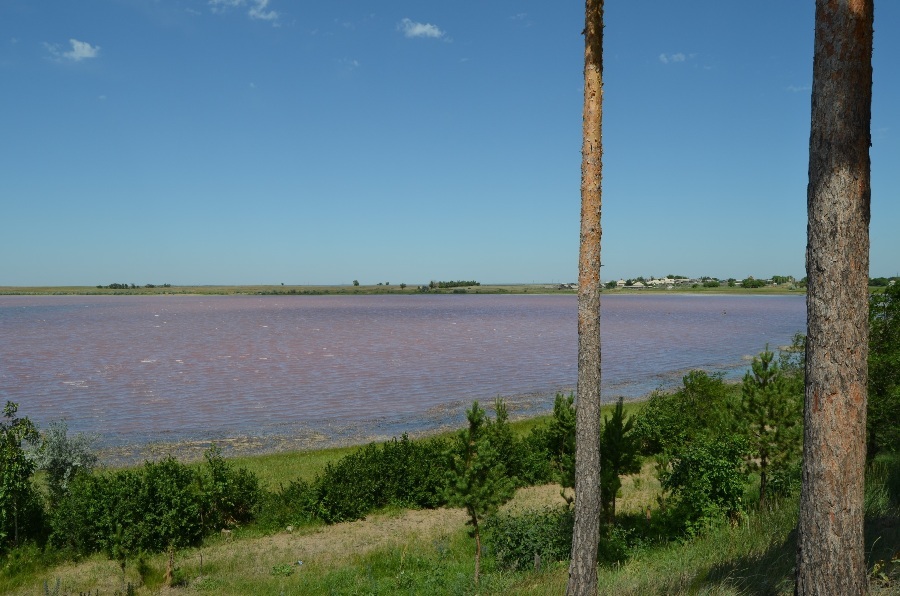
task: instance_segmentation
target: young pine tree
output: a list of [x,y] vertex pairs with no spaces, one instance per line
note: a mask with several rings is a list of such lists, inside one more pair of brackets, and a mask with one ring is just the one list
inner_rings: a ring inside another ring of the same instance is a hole
[[574,395],[565,396],[561,394],[557,394],[555,399],[553,416],[546,430],[547,446],[555,478],[561,486],[561,494],[570,506],[575,498],[567,492],[567,489],[574,489],[575,483],[575,430],[576,414],[574,404]]
[[626,420],[624,413],[623,399],[620,397],[614,410],[612,417],[604,416],[600,442],[601,446],[601,472],[600,476],[601,494],[601,505],[608,521],[614,520],[616,495],[621,487],[621,476],[634,473],[640,471],[640,460],[638,453],[640,446],[639,438],[632,432],[634,420],[630,415]]
[[753,358],[751,369],[744,377],[742,387],[742,398],[737,415],[737,421],[744,431],[755,457],[749,461],[750,468],[760,472],[760,505],[765,502],[770,471],[782,469],[799,457],[802,437],[802,394],[797,391],[797,384],[791,382],[774,359],[773,353],[766,348],[762,353]]
[[449,460],[450,467],[447,494],[447,501],[451,506],[464,507],[469,517],[467,524],[471,526],[470,534],[476,541],[475,564],[475,584],[479,582],[481,554],[480,524],[486,517],[494,512],[514,495],[514,482],[506,474],[506,470],[495,447],[491,442],[490,422],[476,400],[467,412],[468,428],[459,432],[451,448]]

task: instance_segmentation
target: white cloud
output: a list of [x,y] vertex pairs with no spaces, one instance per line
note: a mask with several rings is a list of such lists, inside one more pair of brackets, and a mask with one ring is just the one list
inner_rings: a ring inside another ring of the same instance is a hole
[[269,9],[269,0],[208,0],[208,3],[213,13],[222,13],[229,9],[248,6],[247,14],[251,19],[269,21],[275,23],[279,17],[279,12]]
[[[682,53],[668,54],[663,53],[659,55],[659,61],[664,64],[685,62],[687,59],[686,55]],[[692,58],[695,55],[691,55]]]
[[232,8],[240,6],[244,4],[245,0],[209,0],[209,4],[213,12],[222,12],[228,8]]
[[89,43],[74,39],[70,39],[72,50],[63,54],[63,56],[74,61],[79,61],[83,59],[94,58],[99,55],[100,47],[98,46],[93,46]]
[[404,33],[405,37],[410,38],[422,37],[439,39],[445,37],[446,33],[440,29],[435,25],[428,23],[421,23],[415,22],[407,18],[403,18],[398,24],[397,28]]
[[74,39],[70,39],[71,50],[67,51],[62,51],[59,46],[60,45],[47,43],[43,44],[48,51],[57,60],[65,59],[77,62],[86,59],[95,58],[100,55],[100,46],[93,46],[89,43]]
[[269,2],[269,0],[254,0],[253,6],[249,9],[248,14],[251,19],[270,21],[275,21],[278,19],[279,15],[275,10],[267,10]]

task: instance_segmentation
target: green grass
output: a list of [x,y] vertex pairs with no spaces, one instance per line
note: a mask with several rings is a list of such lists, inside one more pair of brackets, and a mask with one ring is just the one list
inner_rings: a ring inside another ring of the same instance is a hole
[[300,479],[307,481],[311,481],[322,472],[328,463],[335,463],[342,458],[353,453],[358,450],[361,446],[352,446],[317,450],[279,453],[237,457],[227,460],[237,467],[243,467],[256,474],[262,486],[270,490],[276,489],[281,485]]

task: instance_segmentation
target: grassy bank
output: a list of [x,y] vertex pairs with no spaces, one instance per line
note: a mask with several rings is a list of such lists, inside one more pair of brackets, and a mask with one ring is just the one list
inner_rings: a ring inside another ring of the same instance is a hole
[[[177,552],[176,559],[178,587],[162,589],[165,554],[146,558],[143,576],[135,564],[127,565],[124,576],[117,563],[99,555],[46,568],[36,567],[0,584],[1,592],[22,595],[40,593],[45,582],[51,590],[60,582],[60,594],[84,592],[114,594],[130,582],[139,594],[163,593],[198,594],[520,594],[553,595],[564,593],[567,576],[566,562],[546,564],[539,569],[513,570],[499,568],[488,551],[480,587],[473,586],[472,542],[465,529],[465,514],[462,510],[386,510],[368,516],[365,520],[261,535],[250,529],[236,530],[232,537],[216,536],[206,541],[202,548]],[[795,551],[796,497],[751,511],[739,525],[721,524],[698,538],[638,549],[626,562],[601,566],[599,573],[600,593],[631,595],[662,594],[791,594]],[[896,514],[870,506],[867,524],[867,556],[873,595],[896,594],[900,575],[895,549],[900,545],[900,525]],[[660,490],[651,463],[625,481],[619,506],[620,515],[639,514]],[[556,485],[521,488],[504,510],[527,510],[563,504]],[[28,568],[27,553],[19,565]],[[322,453],[324,459],[338,454]]]
[[[473,585],[473,543],[467,532],[465,511],[458,509],[410,510],[387,507],[357,521],[327,525],[319,522],[267,531],[253,524],[206,538],[201,547],[176,551],[175,588],[163,587],[167,556],[163,553],[128,561],[124,569],[101,553],[70,561],[30,546],[15,550],[2,561],[0,593],[20,594],[124,593],[129,583],[137,594],[169,593],[192,594],[563,594],[567,578],[567,562],[544,562],[537,568],[510,568],[499,565],[492,541],[487,542],[480,586]],[[746,516],[733,524],[724,521],[694,538],[650,540],[633,544],[624,560],[600,565],[599,577],[600,594],[791,594],[794,559],[797,501],[795,496],[773,501],[762,508],[749,507]],[[867,558],[873,595],[895,594],[900,583],[900,516],[896,505],[900,458],[879,459],[869,471],[867,494]],[[312,480],[330,465],[362,448],[361,446],[233,458],[229,462],[257,473],[263,485],[272,489],[295,480]],[[644,463],[639,473],[624,477],[617,505],[618,516],[626,524],[641,524],[648,506],[656,517],[661,489],[652,458]],[[565,505],[558,484],[522,487],[500,512],[515,516]],[[549,421],[550,416],[512,422],[511,429],[520,439]],[[754,503],[759,486],[751,481],[743,499]],[[645,404],[625,404],[631,414],[638,412]]]

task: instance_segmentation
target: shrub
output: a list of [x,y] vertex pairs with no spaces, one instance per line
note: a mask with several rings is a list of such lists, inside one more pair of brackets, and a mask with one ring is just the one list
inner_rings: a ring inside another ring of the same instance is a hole
[[708,374],[702,371],[692,371],[683,377],[683,387],[672,394],[655,392],[635,418],[634,431],[641,444],[641,454],[652,455],[675,449],[699,437],[709,438],[728,433],[733,425],[730,406],[737,390],[725,385],[721,374]]
[[531,511],[521,514],[500,513],[489,518],[485,525],[486,542],[495,554],[498,565],[510,569],[529,569],[534,565],[535,555],[539,556],[543,564],[569,559],[571,545],[574,514],[569,507]]
[[436,441],[413,442],[404,434],[401,439],[393,439],[380,446],[371,444],[343,458],[334,464],[329,463],[320,477],[313,483],[317,498],[316,515],[328,524],[359,519],[375,509],[389,505],[417,507],[435,507],[443,504],[446,481],[443,472],[446,462],[444,442]]
[[25,443],[34,444],[39,436],[33,424],[27,417],[17,418],[18,405],[7,400],[3,412],[3,417],[0,421],[0,553],[9,545],[18,546],[22,540],[38,536],[43,525],[39,498],[34,489],[31,478],[36,465],[27,455],[23,447]]
[[142,468],[135,470],[123,470],[107,474],[79,474],[70,482],[68,490],[51,513],[51,543],[77,554],[105,551],[112,559],[123,560],[143,552],[161,552],[170,548],[180,548],[197,545],[206,532],[217,530],[227,524],[250,521],[261,496],[256,476],[243,469],[235,470],[223,460],[216,449],[207,453],[207,469],[193,470],[170,456],[158,462],[146,462]]
[[198,472],[196,477],[199,491],[202,497],[201,504],[205,529],[209,531],[217,531],[223,528],[252,521],[262,494],[257,476],[243,468],[236,469],[223,458],[219,449],[214,447],[205,453],[206,467]]
[[713,440],[707,439],[698,440],[673,453],[669,469],[665,469],[661,474],[661,486],[670,494],[673,507],[668,513],[673,521],[690,535],[694,535],[724,516],[735,519],[743,512],[742,498],[746,481],[743,462],[749,450],[746,440],[738,436],[729,436]]
[[266,491],[261,494],[259,509],[256,519],[258,525],[262,528],[269,531],[281,530],[288,526],[299,526],[306,525],[316,520],[318,494],[313,485],[303,480],[291,481],[287,486],[281,485],[277,491]]
[[34,460],[38,469],[46,471],[51,504],[57,503],[67,491],[69,484],[77,473],[91,471],[97,463],[98,459],[92,448],[96,438],[82,433],[69,437],[67,423],[63,420],[51,422],[48,429],[43,432],[40,447],[34,452]]
[[871,459],[881,452],[897,451],[900,447],[900,425],[896,424],[900,416],[900,282],[887,287],[883,293],[870,296],[869,313],[869,347],[868,368],[869,372],[867,422],[867,456]]

